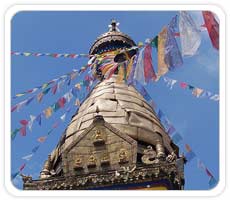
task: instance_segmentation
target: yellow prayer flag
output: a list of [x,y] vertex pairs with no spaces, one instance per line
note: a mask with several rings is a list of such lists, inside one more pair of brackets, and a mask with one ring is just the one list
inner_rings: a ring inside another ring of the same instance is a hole
[[75,105],[78,106],[80,106],[80,103],[79,99],[76,99]]
[[203,89],[198,88],[194,88],[196,89],[193,89],[192,94],[198,98],[201,94],[203,91]]
[[130,73],[132,69],[133,63],[135,56],[133,56],[129,61],[127,68],[126,80],[127,79],[128,79]]
[[46,83],[42,85],[42,89],[44,89],[50,84]]
[[162,31],[159,33],[158,38],[158,65],[157,80],[163,75],[168,72],[168,67],[164,60],[165,56],[165,46],[167,35],[167,28],[165,27],[163,27]]
[[20,94],[16,94],[16,97],[20,97],[24,95],[26,95],[22,93]]
[[45,109],[45,114],[46,118],[49,118],[52,114],[53,111],[51,107],[47,107],[49,108]]

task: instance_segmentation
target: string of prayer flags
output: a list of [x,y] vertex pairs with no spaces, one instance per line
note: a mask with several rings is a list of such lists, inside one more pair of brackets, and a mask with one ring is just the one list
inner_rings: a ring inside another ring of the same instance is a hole
[[210,11],[202,11],[203,19],[204,17],[205,27],[206,27],[210,38],[213,46],[215,48],[218,50],[219,50],[219,24],[215,18],[213,13]]
[[181,66],[183,63],[182,56],[178,47],[178,45],[174,35],[176,24],[177,26],[177,15],[173,17],[167,28],[167,36],[165,44],[165,62],[169,68],[169,70],[173,70],[177,67]]
[[179,20],[179,28],[180,36],[181,48],[182,56],[191,56],[195,55],[201,43],[201,38],[200,31],[196,25],[192,18],[187,11],[180,11]]
[[[50,81],[32,89],[24,91],[24,92],[17,94],[13,97],[12,97],[13,99],[24,96],[25,95],[35,93],[37,90],[42,89],[44,89],[43,90],[37,98],[39,102],[40,102],[44,94],[46,94],[51,90],[54,95],[57,91],[58,89],[59,91],[61,87],[65,82],[67,78],[71,78],[69,79],[71,80],[75,79],[77,75],[78,75],[82,72],[82,68],[79,70],[73,69],[73,71],[71,72],[54,79],[50,80]],[[27,98],[26,104],[28,104],[36,97],[34,96],[33,96],[28,99]],[[48,88],[51,84],[55,84],[52,87]]]
[[[76,91],[75,92],[74,89],[64,94],[64,95],[54,107],[56,109],[54,109],[55,111],[60,108],[64,105],[66,101],[68,102],[72,99],[73,95],[76,96],[77,96]],[[54,95],[58,89],[59,90],[62,84],[64,84],[65,80],[61,80],[61,81],[54,85],[53,88],[47,88],[43,91],[37,95],[37,98],[38,102],[41,102],[43,98],[44,94],[45,95],[51,90]],[[92,85],[92,77],[88,75],[84,77],[86,79],[76,84],[75,87],[80,91],[82,86],[88,87],[87,88],[88,91],[90,87],[88,86]],[[11,112],[18,111],[20,110],[22,106],[27,105],[28,105],[28,102],[30,102],[36,97],[34,96],[32,97],[27,99],[17,104],[11,108]],[[49,110],[47,109],[48,110],[44,113],[47,118],[51,116],[52,114],[50,108]]]
[[[170,136],[171,134],[171,138],[175,144],[179,145],[182,141],[186,151],[185,157],[187,161],[188,162],[192,161],[196,157],[199,161],[197,165],[197,168],[201,169],[208,175],[209,179],[208,183],[210,187],[210,188],[216,185],[217,184],[217,180],[216,179],[211,173],[205,165],[201,161],[197,156],[195,152],[191,149],[190,145],[183,142],[183,138],[181,134],[179,133],[166,116],[161,109],[158,109],[157,115],[164,127],[167,131]],[[156,106],[154,103],[155,110],[156,112]],[[137,89],[138,91],[141,87],[138,87]],[[147,91],[146,89],[146,93],[148,93]],[[137,84],[141,85],[140,83]],[[144,87],[142,85],[143,89]],[[148,101],[151,102],[151,101],[152,100]]]
[[[58,101],[45,109],[39,114],[37,116],[31,115],[30,116],[30,120],[20,120],[20,124],[23,126],[19,129],[15,129],[11,134],[12,141],[15,138],[17,133],[18,133],[19,131],[22,136],[26,136],[26,129],[28,125],[29,130],[32,131],[32,127],[35,120],[41,127],[42,118],[44,115],[47,119],[54,115],[52,114],[61,108],[64,108],[66,104],[70,102],[74,95],[74,94],[73,92],[76,87],[74,87],[57,100]],[[93,79],[89,76],[85,78],[87,82],[81,82],[80,86],[89,87],[94,83],[90,81]],[[85,93],[80,93],[82,94],[76,94],[75,95],[79,95],[79,98],[83,98],[85,97]],[[75,105],[80,105],[80,100],[78,99],[77,98]],[[65,113],[61,118],[62,121],[65,121]],[[68,112],[71,110],[69,109],[68,108],[69,111]]]
[[217,184],[217,180],[216,179],[208,169],[202,161],[198,158],[197,161],[197,167],[201,170],[205,172],[209,178],[209,182],[207,183],[209,183],[209,187],[211,188],[215,186]]
[[213,93],[197,87],[191,85],[185,82],[180,82],[177,80],[169,78],[164,76],[163,78],[165,83],[166,83],[168,87],[170,87],[171,90],[175,84],[178,83],[180,88],[185,89],[187,89],[191,91],[193,96],[195,96],[197,98],[209,98],[211,100],[215,101],[219,101],[219,95],[217,94],[213,94]]
[[91,56],[88,54],[83,54],[67,53],[42,53],[26,52],[17,52],[13,51],[12,50],[11,55],[18,56],[23,56],[27,57],[30,56],[41,57],[46,56],[54,58],[70,58],[74,59],[82,57],[88,58]]

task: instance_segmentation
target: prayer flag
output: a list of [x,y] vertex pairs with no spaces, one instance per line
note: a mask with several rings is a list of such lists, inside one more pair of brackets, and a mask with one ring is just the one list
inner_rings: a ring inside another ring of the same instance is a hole
[[20,124],[24,126],[26,126],[28,123],[28,121],[26,120],[20,120]]
[[36,118],[36,120],[41,127],[41,120],[42,114],[39,114]]
[[139,53],[136,65],[136,68],[134,74],[134,80],[136,80],[142,84],[146,84],[145,82],[144,71],[144,67],[143,69],[144,63],[144,59],[143,61],[144,55],[144,49],[143,47],[140,51],[140,53]]
[[41,136],[43,137],[40,137],[36,140],[41,143],[42,143],[46,140],[47,136]]
[[203,91],[203,89],[198,88],[194,88],[192,92],[192,94],[198,98],[202,93]]
[[176,144],[177,144],[183,139],[181,135],[179,133],[175,133],[172,137],[173,142]]
[[158,70],[157,75],[158,79],[163,75],[167,73],[169,69],[168,70],[168,66],[165,62],[165,45],[167,37],[167,27],[163,27],[162,31],[159,33],[158,38]]
[[17,133],[21,130],[17,128],[16,130],[15,128],[15,130],[11,132],[11,139],[14,140],[17,134]]
[[187,83],[183,82],[181,82],[180,85],[181,88],[186,89],[188,85]]
[[53,111],[51,107],[48,107],[48,108],[44,110],[44,111],[46,118],[49,118],[52,114]]
[[20,129],[20,132],[21,136],[26,136],[26,126],[22,126]]
[[174,128],[175,127],[171,125],[168,130],[167,132],[170,136],[171,135],[177,130]]
[[210,176],[209,183],[209,187],[213,187],[217,184],[217,180],[212,176],[211,178]]
[[39,145],[35,146],[32,150],[32,153],[36,153],[40,146],[41,145]]
[[62,97],[58,100],[58,104],[60,108],[63,108],[66,102],[66,99],[63,97]]
[[58,85],[56,83],[52,88],[52,93],[55,94],[56,94],[57,89]]
[[55,122],[52,126],[52,128],[57,128],[59,124],[58,120],[57,122]]
[[180,11],[179,22],[180,39],[181,43],[182,55],[185,56],[193,56],[197,51],[201,43],[201,40],[200,31],[196,25],[192,18],[187,11]]
[[152,48],[150,44],[147,44],[144,49],[144,72],[145,82],[149,82],[151,79],[155,80],[156,79],[156,75],[154,69],[153,70],[152,55]]
[[75,105],[78,106],[80,106],[80,100],[78,99],[76,99]]
[[185,144],[185,148],[187,152],[191,152],[191,149],[189,145],[187,144]]
[[30,121],[28,123],[28,127],[30,131],[32,131],[32,127],[33,123],[36,118],[35,116],[31,115],[30,116]]
[[189,162],[194,158],[196,157],[195,153],[192,151],[188,152],[185,154],[186,161],[187,160]]
[[216,94],[212,96],[211,95],[210,100],[219,101],[219,96],[220,95]]
[[173,17],[169,25],[168,26],[167,33],[167,37],[165,45],[165,62],[168,66],[170,70],[176,69],[174,68],[182,65],[183,63],[182,57],[180,51],[178,47],[177,42],[174,35],[175,30],[174,30],[176,26],[177,22],[177,16]]
[[38,94],[37,97],[38,102],[40,103],[44,95],[42,92]]
[[42,92],[45,96],[48,92],[49,92],[51,88],[48,88],[46,89]]
[[35,96],[28,98],[25,104],[25,105],[29,105],[33,100],[35,97]]
[[207,174],[209,177],[213,177],[213,176],[210,171],[206,168],[205,169],[205,170]]
[[207,28],[209,36],[211,40],[213,47],[217,49],[218,51],[219,49],[219,24],[216,20],[212,12],[210,11],[202,11],[203,16],[205,24],[206,29]]
[[206,168],[203,162],[199,159],[197,159],[197,167],[200,169],[205,170]]
[[135,56],[134,54],[133,63],[130,74],[129,75],[127,83],[129,84],[133,83],[134,74],[136,69],[137,60],[138,58],[139,53],[138,51],[136,55]]
[[33,155],[34,154],[31,154],[27,155],[21,158],[24,160],[28,160],[27,161],[31,160],[31,159]]
[[63,121],[64,122],[66,117],[66,113],[64,114],[59,118]]
[[13,112],[17,109],[17,105],[11,107],[11,112]]
[[19,175],[20,171],[19,171],[15,173],[14,172],[11,176],[12,181],[13,180]]
[[65,93],[63,97],[65,98],[67,102],[71,102],[70,101],[73,97],[73,95],[71,91],[67,92],[66,95]]
[[23,166],[22,164],[19,170],[21,171],[25,168],[26,164],[24,162]]
[[42,86],[42,89],[48,88],[46,87],[50,84],[47,83],[44,83]]

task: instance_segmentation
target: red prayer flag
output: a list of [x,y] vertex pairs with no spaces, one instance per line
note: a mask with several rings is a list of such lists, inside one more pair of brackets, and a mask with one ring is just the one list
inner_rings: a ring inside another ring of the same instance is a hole
[[188,85],[187,83],[183,82],[181,82],[180,85],[181,88],[185,89]]
[[23,124],[21,125],[25,126],[29,123],[28,122],[27,120],[20,120],[20,124]]
[[191,152],[191,149],[189,145],[187,144],[185,144],[185,149],[186,147],[187,152]]
[[55,94],[57,90],[58,86],[56,83],[52,88],[52,93]]
[[206,28],[207,28],[209,36],[211,40],[213,47],[219,50],[219,24],[216,20],[212,12],[208,11],[202,11],[203,16]]
[[53,128],[57,128],[59,124],[58,120],[57,122],[54,123],[52,127]]
[[13,112],[17,109],[17,105],[16,105],[12,107],[11,108],[11,112]]
[[176,37],[180,37],[180,33],[179,32],[175,32],[174,35]]
[[26,164],[24,163],[20,168],[19,170],[21,171],[25,168]]
[[26,136],[26,126],[24,126],[20,128],[20,133],[22,136]]
[[207,168],[205,168],[205,170],[207,174],[209,177],[213,177],[213,176]]
[[153,68],[152,59],[152,46],[148,44],[149,45],[146,45],[144,52],[144,73],[145,81],[147,82],[151,80],[151,79],[156,80],[156,78],[157,78]]
[[58,106],[59,104],[60,108],[63,108],[66,102],[66,99],[63,97],[61,97],[58,101]]

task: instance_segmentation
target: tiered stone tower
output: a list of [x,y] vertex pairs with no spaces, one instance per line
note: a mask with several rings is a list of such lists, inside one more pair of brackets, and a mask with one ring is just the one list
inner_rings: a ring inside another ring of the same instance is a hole
[[[45,163],[38,180],[34,180],[30,177],[23,175],[24,187],[25,190],[41,189],[48,190],[52,190],[101,189],[140,189],[157,190],[162,189],[179,190],[183,189],[184,183],[184,158],[179,156],[179,149],[171,140],[167,133],[166,133],[155,112],[139,92],[131,85],[128,86],[125,82],[116,82],[116,73],[109,79],[101,79],[100,83],[96,85],[86,100],[82,103],[63,134],[57,146],[49,156]],[[90,50],[90,54],[101,54],[106,52],[135,46],[135,42],[127,35],[119,31],[116,21],[112,21],[109,31],[103,34],[95,41]]]

